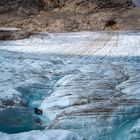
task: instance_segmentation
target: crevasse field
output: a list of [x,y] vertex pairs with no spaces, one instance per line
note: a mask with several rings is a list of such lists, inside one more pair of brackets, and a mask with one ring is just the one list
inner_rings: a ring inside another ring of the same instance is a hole
[[[26,39],[14,41],[0,41],[0,132],[0,140],[136,140],[140,139],[140,33],[135,31],[128,31],[126,32],[97,32],[63,33],[41,33]],[[37,108],[43,111],[42,115],[35,114],[34,108]]]

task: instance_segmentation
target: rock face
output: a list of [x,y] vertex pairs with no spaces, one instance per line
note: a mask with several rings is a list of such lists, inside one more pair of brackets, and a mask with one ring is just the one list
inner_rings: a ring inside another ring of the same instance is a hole
[[0,2],[0,26],[12,27],[16,27],[31,31],[54,32],[62,32],[86,30],[122,30],[129,30],[140,29],[140,14],[139,10],[136,10],[134,5],[131,0],[75,0],[29,0],[31,1],[25,0],[5,0]]
[[40,0],[40,1],[44,7],[44,11],[45,10],[49,11],[54,9],[57,8],[64,6],[67,1],[68,0]]
[[36,14],[40,11],[42,6],[41,5],[38,0],[29,0],[31,1],[27,0],[3,0],[1,1],[0,2],[0,14],[6,14],[4,13],[15,14],[21,14],[19,15],[25,14],[29,15],[32,14]]
[[[12,128],[22,129],[19,127],[31,124],[36,127],[27,130],[41,129],[46,127],[46,130],[16,134],[7,134],[1,133],[0,138],[10,138],[17,139],[21,136],[34,137],[34,133],[41,135],[48,138],[53,137],[53,133],[48,130],[53,129],[58,129],[62,130],[61,136],[65,136],[64,130],[71,131],[69,137],[66,137],[66,140],[70,139],[74,132],[74,139],[78,140],[78,138],[90,140],[134,140],[140,138],[140,79],[140,57],[139,59],[140,51],[139,43],[140,45],[140,33],[135,31],[131,32],[92,32],[72,33],[40,34],[23,40],[13,41],[0,41],[0,71],[1,75],[0,82],[0,120],[5,120],[0,123],[0,130],[4,132],[8,132],[9,124],[13,124]],[[6,112],[18,106],[23,114],[30,115],[30,119],[26,118],[26,122],[23,118],[14,118],[13,122],[9,116]],[[35,118],[33,113],[35,107],[43,110],[43,114],[39,117]],[[44,138],[35,137],[38,140],[44,140]],[[35,119],[36,124],[30,121]],[[4,114],[6,114],[6,118],[3,118]],[[59,138],[54,133],[55,138]],[[60,136],[60,140],[64,140]],[[12,102],[6,102],[7,100]],[[7,124],[7,118],[9,123]],[[5,126],[5,129],[1,126]]]
[[[43,4],[44,2],[43,6],[44,4],[46,8],[46,10],[51,10],[57,8],[62,8],[62,10],[67,10],[72,11],[76,13],[90,12],[100,9],[107,9],[112,10],[110,9],[114,10],[112,9],[116,10],[114,9],[120,10],[117,8],[129,8],[133,5],[132,4],[130,0],[121,0],[117,1],[113,0],[88,0],[90,1],[84,0],[71,0],[73,1],[67,0],[40,0]],[[86,9],[87,8],[89,9]]]
[[21,29],[17,28],[9,28],[11,27],[7,28],[0,27],[0,40],[15,40],[27,38],[31,35],[31,33],[27,31],[22,31]]

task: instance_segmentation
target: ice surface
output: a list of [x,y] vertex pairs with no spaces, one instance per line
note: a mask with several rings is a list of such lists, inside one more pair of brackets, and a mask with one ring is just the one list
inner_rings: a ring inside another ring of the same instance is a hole
[[11,135],[3,134],[5,133],[0,133],[0,139],[5,140],[82,140],[82,138],[76,134],[66,130],[51,130],[47,131],[34,131],[23,133],[15,134]]
[[[72,131],[73,132],[87,140],[134,140],[140,137],[139,129],[140,103],[140,79],[140,33],[135,31],[128,31],[126,32],[93,32],[49,34],[40,34],[23,40],[13,41],[1,41],[0,44],[0,120],[5,120],[0,123],[0,130],[5,132],[9,132],[6,130],[4,131],[3,126],[7,129],[11,126],[11,128],[15,128],[11,119],[11,115],[7,115],[4,119],[5,114],[10,109],[17,110],[17,108],[21,108],[21,113],[19,113],[22,118],[18,118],[15,114],[12,118],[16,119],[16,128],[20,128],[23,124],[24,128],[28,122],[36,127],[31,127],[26,131],[40,129],[35,123],[42,127],[46,126],[46,130],[38,130],[30,132],[15,134],[10,134],[0,133],[0,139],[16,140],[20,138],[27,139],[35,139],[43,140],[44,138],[53,139],[59,138],[71,140]],[[35,116],[33,110],[35,106],[43,110],[43,116]],[[61,129],[61,132],[52,133],[49,129]],[[71,131],[68,138],[64,130]],[[24,122],[24,118],[28,118],[29,115],[31,118]],[[25,115],[21,115],[25,108]],[[72,139],[78,139],[77,136]],[[7,119],[10,122],[7,124]]]
[[140,33],[135,31],[130,31],[132,32],[126,31],[128,32],[91,32],[71,33],[64,33],[58,34],[60,33],[54,33],[46,35],[42,35],[42,36],[38,35],[30,38],[31,39],[27,39],[16,41],[11,41],[1,42],[1,49],[12,51],[36,53],[45,53],[43,54],[49,53],[69,55],[86,55],[115,56],[138,56],[140,55],[140,51],[139,44],[140,39],[139,37]]

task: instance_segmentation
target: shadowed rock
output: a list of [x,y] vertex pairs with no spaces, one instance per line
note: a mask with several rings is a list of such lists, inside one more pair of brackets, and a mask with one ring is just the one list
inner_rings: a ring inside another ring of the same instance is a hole
[[0,40],[15,40],[27,38],[32,34],[30,32],[24,31],[18,28],[14,28],[6,27],[8,28],[0,27]]
[[43,111],[41,109],[35,108],[34,109],[35,114],[42,115],[43,113]]

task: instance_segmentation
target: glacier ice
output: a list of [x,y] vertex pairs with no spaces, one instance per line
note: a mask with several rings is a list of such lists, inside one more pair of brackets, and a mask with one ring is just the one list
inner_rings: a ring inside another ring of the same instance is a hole
[[5,140],[57,140],[55,139],[60,140],[82,140],[82,138],[76,134],[66,130],[53,130],[45,131],[41,131],[37,130],[39,131],[34,131],[21,133],[17,134],[8,135],[4,133],[0,133],[0,139]]
[[[140,138],[140,123],[139,119],[140,115],[140,72],[140,45],[140,33],[135,31],[129,31],[125,32],[98,32],[64,33],[54,33],[46,35],[39,34],[23,40],[13,41],[1,41],[0,44],[0,132],[0,139],[9,140],[16,140],[22,138],[23,140],[30,139],[44,140],[44,138],[49,139],[68,140],[74,139],[103,140],[134,140]],[[42,116],[34,114],[33,109],[36,107],[43,110],[43,114]],[[7,134],[2,132],[10,133],[12,129],[17,133],[16,129],[24,132],[17,134]],[[8,130],[9,126],[11,126],[11,130]]]

